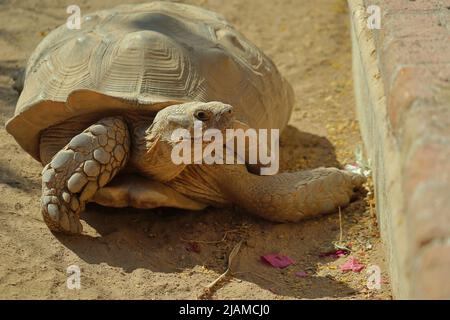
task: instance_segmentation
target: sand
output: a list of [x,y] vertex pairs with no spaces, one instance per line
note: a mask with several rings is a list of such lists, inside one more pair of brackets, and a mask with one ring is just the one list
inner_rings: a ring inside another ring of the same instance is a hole
[[[26,60],[48,31],[65,22],[67,18],[66,7],[74,1],[5,0],[0,3],[0,298],[62,299],[195,299],[203,292],[203,288],[225,271],[229,252],[242,240],[242,246],[234,260],[231,274],[215,288],[208,297],[214,299],[391,299],[389,279],[375,215],[375,208],[370,209],[371,195],[362,193],[349,207],[342,209],[342,241],[352,247],[352,255],[366,266],[361,272],[344,273],[339,269],[348,257],[336,259],[320,257],[320,253],[332,250],[334,242],[340,239],[340,226],[338,213],[295,224],[279,224],[267,222],[238,210],[207,209],[201,212],[191,212],[172,209],[146,210],[104,208],[91,204],[83,215],[85,234],[75,237],[53,234],[48,230],[39,213],[40,183],[41,166],[20,148],[4,129],[5,122],[12,116],[18,95],[12,88],[14,74],[26,65]],[[340,166],[354,161],[354,150],[362,144],[355,114],[351,72],[351,51],[346,3],[342,0],[275,0],[271,1],[261,0],[185,1],[219,11],[252,41],[267,53],[294,87],[297,100],[289,126],[281,138],[281,162],[283,172],[322,166]],[[284,269],[276,269],[262,263],[259,256],[272,252],[281,253],[292,258],[296,264]],[[71,290],[66,287],[67,267],[78,265],[81,271],[81,290]],[[83,13],[111,7],[123,1],[77,1]],[[380,268],[382,276],[381,290],[372,290],[367,287],[368,269],[374,265]],[[296,272],[306,272],[306,277],[295,276]]]

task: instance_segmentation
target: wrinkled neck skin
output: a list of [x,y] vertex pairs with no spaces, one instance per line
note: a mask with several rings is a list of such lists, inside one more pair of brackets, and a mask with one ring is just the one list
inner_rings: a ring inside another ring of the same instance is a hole
[[194,164],[192,165],[187,165],[185,169],[174,179],[167,184],[172,188],[184,195],[194,200],[217,207],[223,207],[241,203],[241,200],[248,196],[248,184],[256,183],[257,176],[248,172],[246,166],[242,164]]
[[131,134],[133,143],[132,144],[132,151],[130,161],[130,165],[141,174],[148,177],[162,182],[166,182],[173,179],[184,169],[185,165],[178,165],[174,164],[171,158],[172,145],[162,134],[163,131],[157,127],[163,124],[150,121],[136,119],[136,120],[132,125]]
[[156,121],[150,122],[136,119],[131,128],[132,141],[133,141],[130,165],[141,174],[155,180],[165,183],[182,194],[190,198],[209,205],[218,206],[224,206],[232,204],[234,202],[228,193],[223,193],[223,185],[225,176],[229,179],[227,183],[238,181],[244,174],[249,175],[245,165],[237,165],[233,166],[216,164],[212,165],[202,164],[175,164],[171,157],[173,148],[175,143],[171,139],[172,128],[163,121]]

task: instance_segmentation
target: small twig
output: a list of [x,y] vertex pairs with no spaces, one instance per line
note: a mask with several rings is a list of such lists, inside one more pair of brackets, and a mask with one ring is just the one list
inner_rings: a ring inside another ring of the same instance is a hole
[[211,296],[216,285],[224,279],[228,274],[231,271],[232,263],[234,259],[238,253],[240,249],[241,245],[243,241],[241,240],[233,249],[230,253],[228,260],[228,264],[227,268],[224,273],[223,273],[217,278],[204,288],[202,293],[198,296],[198,299],[206,299],[210,297]]
[[340,235],[339,242],[342,243],[343,232],[342,223],[342,219],[341,208],[339,205],[338,209],[339,213],[339,219]]
[[343,242],[343,236],[342,217],[341,208],[339,205],[338,209],[339,215],[339,224],[340,232],[339,241],[337,241],[333,242],[333,245],[338,249],[345,250],[350,252],[351,250],[344,245]]

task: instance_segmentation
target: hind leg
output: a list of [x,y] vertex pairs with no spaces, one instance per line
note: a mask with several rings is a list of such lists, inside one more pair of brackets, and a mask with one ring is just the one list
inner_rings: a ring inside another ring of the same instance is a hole
[[134,174],[119,174],[114,180],[106,186],[98,190],[91,200],[101,205],[111,207],[129,207],[145,209],[149,209],[163,207],[179,208],[189,210],[203,210],[207,205],[191,199],[179,193],[167,185],[163,183],[156,181]]
[[76,136],[60,151],[52,158],[51,162],[44,167],[42,174],[42,186],[41,209],[44,220],[50,229],[55,231],[74,234],[82,232],[82,226],[79,220],[79,215],[84,209],[85,203],[93,197],[97,190],[107,184],[126,163],[129,157],[130,139],[126,123],[119,117],[111,117],[102,119]]

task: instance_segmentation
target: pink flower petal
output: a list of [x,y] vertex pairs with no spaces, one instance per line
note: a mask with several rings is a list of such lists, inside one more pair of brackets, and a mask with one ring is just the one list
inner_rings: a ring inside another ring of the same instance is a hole
[[296,276],[302,278],[304,278],[308,276],[308,275],[307,273],[303,271],[298,271],[300,272],[296,272],[295,275]]
[[340,266],[341,271],[343,272],[347,272],[351,271],[356,272],[360,272],[365,266],[358,261],[355,257],[349,257],[349,258],[345,263]]
[[270,254],[268,254],[261,256],[261,260],[266,263],[270,264],[272,267],[279,268],[284,268],[295,263],[290,257],[274,253]]
[[350,253],[348,251],[341,249],[337,249],[339,250],[334,250],[327,252],[321,253],[320,252],[319,257],[323,258],[326,257],[331,257],[336,259],[347,255]]
[[340,249],[341,250],[337,250],[335,254],[336,254],[337,257],[342,257],[348,255],[348,251]]

